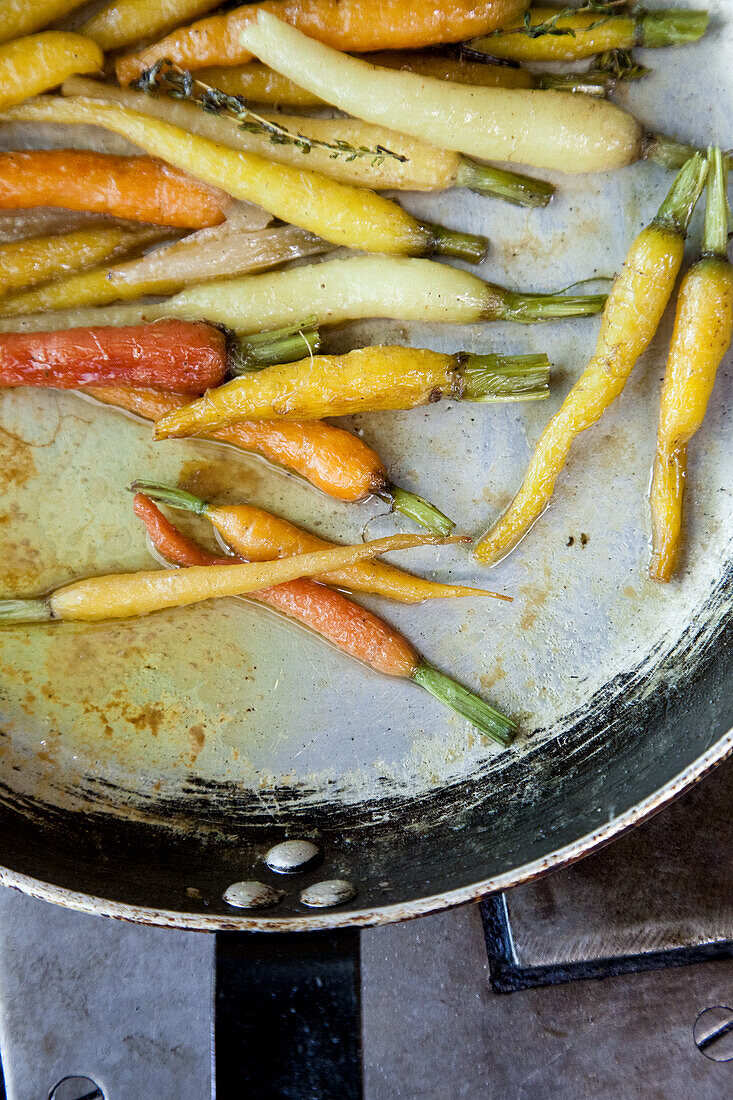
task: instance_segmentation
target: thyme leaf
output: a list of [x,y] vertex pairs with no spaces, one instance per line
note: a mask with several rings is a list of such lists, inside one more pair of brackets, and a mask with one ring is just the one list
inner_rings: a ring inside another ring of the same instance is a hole
[[610,74],[614,80],[624,82],[635,81],[643,78],[650,73],[650,69],[636,62],[630,49],[610,49],[598,55],[594,64],[589,71]]
[[192,102],[208,113],[228,116],[237,120],[240,129],[247,132],[267,135],[272,144],[291,145],[300,149],[303,154],[309,154],[313,148],[325,149],[332,160],[343,156],[348,163],[362,157],[370,159],[373,166],[378,166],[388,157],[403,163],[408,161],[408,157],[379,144],[373,148],[363,145],[355,146],[342,139],[327,142],[299,132],[294,132],[253,112],[242,97],[232,96],[199,80],[189,71],[181,69],[164,57],[148,69],[130,86],[154,97],[162,92],[174,98]]

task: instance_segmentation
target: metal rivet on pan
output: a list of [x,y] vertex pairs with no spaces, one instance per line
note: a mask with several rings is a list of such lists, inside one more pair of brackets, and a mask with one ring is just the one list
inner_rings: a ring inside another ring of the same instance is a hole
[[49,1100],[104,1100],[104,1095],[101,1089],[92,1079],[86,1076],[79,1076],[75,1075],[65,1077],[56,1084],[49,1094]]
[[310,841],[298,839],[284,841],[273,846],[265,855],[265,862],[272,871],[283,874],[296,873],[303,870],[317,858],[320,853],[318,847]]
[[312,885],[303,890],[300,895],[300,902],[309,907],[325,908],[345,903],[355,897],[356,889],[350,882],[340,879],[321,881]]
[[721,1062],[727,1062],[733,1060],[733,1008],[719,1005],[710,1007],[704,1010],[698,1015],[693,1028],[693,1036],[698,1049],[709,1059]]
[[271,907],[277,904],[283,895],[281,891],[276,890],[267,884],[255,881],[243,881],[234,883],[227,888],[222,895],[225,902],[231,906],[244,909],[262,909]]

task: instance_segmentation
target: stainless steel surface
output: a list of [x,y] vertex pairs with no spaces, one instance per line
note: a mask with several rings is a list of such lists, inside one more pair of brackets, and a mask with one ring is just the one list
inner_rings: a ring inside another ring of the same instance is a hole
[[0,890],[0,1041],[8,1100],[45,1100],[55,1084],[68,1075],[90,1075],[104,1090],[105,1100],[201,1100],[210,1094],[210,1035],[214,937],[153,929],[68,911],[7,890]]
[[[2,631],[2,810],[16,814],[0,880],[67,905],[181,927],[299,928],[386,921],[419,914],[509,886],[577,858],[652,813],[716,764],[732,746],[723,678],[711,678],[690,730],[683,729],[691,674],[717,654],[731,598],[721,582],[731,548],[729,400],[732,360],[721,370],[704,429],[691,449],[686,553],[678,580],[666,588],[647,581],[647,490],[668,321],[620,400],[599,426],[578,442],[551,507],[517,551],[489,574],[492,584],[515,592],[515,604],[498,607],[487,601],[382,609],[426,654],[520,718],[522,736],[511,752],[499,752],[414,686],[378,678],[284,621],[242,601],[224,601],[131,623]],[[396,525],[374,504],[343,506],[246,457],[193,443],[152,446],[147,427],[63,393],[15,391],[0,394],[0,438],[2,594],[31,594],[80,574],[148,565],[146,541],[131,519],[125,484],[140,474],[181,481],[220,500],[248,497],[332,536],[354,538]],[[332,341],[390,339],[448,349],[547,350],[557,365],[549,402],[499,408],[443,407],[356,419],[353,424],[382,451],[398,481],[430,496],[472,532],[498,513],[518,485],[536,437],[583,367],[599,323],[592,320],[525,329],[499,325],[463,329],[368,323],[331,336]],[[660,168],[642,163],[606,176],[562,178],[557,199],[544,211],[515,210],[464,192],[404,197],[411,210],[468,230],[488,230],[494,247],[482,274],[512,285],[547,289],[618,269],[633,234],[650,218],[670,180]],[[693,140],[733,144],[729,60],[733,39],[732,0],[717,0],[714,29],[699,45],[650,57],[654,76],[621,92],[642,121]],[[260,853],[303,822],[328,838],[329,874],[358,882],[359,899],[336,913],[309,914],[288,894],[270,916],[228,912],[220,900],[227,884],[261,875]],[[479,584],[487,577],[463,550],[443,548],[437,557],[417,553],[409,562],[447,578]],[[82,838],[52,855],[41,829],[63,816]],[[183,858],[161,859],[160,838],[186,849]],[[657,706],[652,731],[644,707]]]
[[266,884],[255,881],[243,881],[232,884],[223,894],[224,901],[229,905],[236,908],[256,910],[270,908],[277,904],[283,893]]
[[713,1061],[722,1062],[728,1062],[733,1061],[733,1009],[727,1005],[718,1005],[703,1010],[696,1020],[693,1031],[693,1035],[698,1049]]
[[343,904],[353,899],[357,892],[353,884],[344,880],[336,879],[318,882],[304,889],[300,894],[300,901],[310,908],[329,908]]
[[268,851],[265,857],[265,862],[272,871],[284,874],[298,872],[311,863],[320,855],[320,849],[310,841],[290,839],[274,846]]

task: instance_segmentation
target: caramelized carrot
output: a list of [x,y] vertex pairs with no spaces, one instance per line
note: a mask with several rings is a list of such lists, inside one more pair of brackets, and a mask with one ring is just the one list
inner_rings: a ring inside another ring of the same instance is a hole
[[40,206],[90,211],[141,222],[195,229],[216,225],[223,221],[222,203],[226,201],[223,193],[150,156],[121,156],[71,149],[0,152],[0,210]]
[[[454,525],[442,512],[419,496],[390,483],[385,467],[376,452],[351,433],[323,421],[243,421],[226,428],[206,433],[200,437],[232,446],[244,451],[258,454],[269,461],[292,471],[331,496],[344,501],[358,502],[374,494],[389,503],[394,511],[400,512],[439,534],[448,534]],[[189,403],[189,398],[148,388],[119,386],[84,387],[83,392],[102,403],[124,409],[147,420],[155,420]]]
[[378,5],[369,0],[267,0],[263,3],[244,5],[222,15],[215,15],[178,30],[147,48],[118,59],[116,69],[120,84],[128,84],[162,57],[188,70],[215,65],[236,65],[250,60],[252,56],[239,42],[241,31],[256,17],[259,10],[266,10],[315,39],[337,49],[356,53],[387,49],[414,49],[441,43],[456,42],[495,30],[513,19],[527,7],[527,0],[382,0]]
[[[212,505],[189,492],[153,481],[136,481],[132,490],[144,492],[154,500],[178,509],[190,511],[207,518],[232,550],[250,561],[262,562],[296,554],[331,548],[336,545],[294,525],[284,518],[252,505]],[[416,603],[435,598],[491,597],[510,602],[512,598],[488,590],[430,581],[408,573],[382,561],[376,561],[351,568],[324,573],[316,578],[324,583],[351,590],[377,594],[405,603]]]
[[[410,677],[419,659],[413,647],[395,630],[383,621],[343,595],[313,581],[303,579],[276,586],[249,596],[302,623],[351,656],[388,675]],[[224,564],[243,559],[218,557],[209,554],[175,528],[148,497],[137,492],[132,503],[135,513],[143,521],[156,551],[169,562],[180,566]]]
[[72,388],[95,383],[130,383],[197,395],[222,382],[227,372],[227,350],[225,334],[219,329],[206,323],[171,320],[131,327],[83,328],[44,333],[0,333],[0,387],[37,386]]
[[[323,491],[340,500],[355,502],[374,494],[387,492],[389,484],[386,470],[378,455],[357,437],[341,428],[320,421],[306,422],[272,420],[268,421],[241,421],[225,429],[209,433],[202,437],[233,446],[243,451],[257,453],[269,461],[295,472]],[[113,386],[85,386],[83,392],[105,404],[120,408],[151,421],[190,402],[185,396],[139,387]]]
[[[384,674],[412,680],[502,745],[509,744],[515,728],[514,723],[483,700],[425,662],[408,641],[391,626],[348,598],[311,580],[300,579],[248,594],[250,598],[266,604],[289,617],[299,621],[349,655]],[[146,527],[155,550],[172,564],[183,566],[219,565],[242,559],[222,559],[209,554],[179,532],[161,513],[154,503],[139,492],[134,498],[133,509]]]

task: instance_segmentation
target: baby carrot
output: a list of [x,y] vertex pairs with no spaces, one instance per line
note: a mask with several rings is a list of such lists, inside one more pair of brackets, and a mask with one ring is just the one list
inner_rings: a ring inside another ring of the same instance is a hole
[[541,436],[522,486],[507,510],[477,544],[475,555],[483,564],[493,564],[510,552],[540,516],[550,499],[556,480],[564,466],[574,439],[599,421],[604,411],[622,391],[637,360],[652,340],[668,302],[682,261],[686,231],[694,207],[705,184],[707,165],[701,156],[695,155],[680,172],[652,223],[637,236],[630,249],[621,272],[614,282],[604,313],[594,356]]
[[470,49],[501,59],[525,62],[548,62],[576,60],[614,49],[630,49],[636,46],[648,48],[678,45],[697,41],[705,33],[709,20],[708,12],[677,9],[645,10],[640,7],[627,13],[614,14],[595,10],[576,11],[538,6],[502,26],[500,30],[467,43]]
[[242,418],[318,419],[366,412],[415,408],[447,398],[484,402],[539,399],[549,395],[549,361],[545,355],[514,356],[457,354],[452,356],[426,350],[397,346],[378,346],[359,349],[340,356],[317,356],[240,377],[156,422],[154,438],[179,437],[223,427]]
[[[127,107],[225,145],[293,166],[302,165],[304,152],[308,154],[308,166],[342,182],[384,190],[437,190],[460,186],[522,205],[543,206],[549,202],[555,190],[551,183],[477,162],[417,139],[352,118],[307,118],[285,114],[253,115],[240,99],[166,65],[133,86],[144,91],[123,88],[80,77],[70,78],[61,89],[65,97],[86,96]],[[389,150],[390,154],[362,155],[364,150]],[[277,140],[285,130],[294,140]],[[504,67],[507,72],[522,71]],[[349,148],[360,155],[350,155]]]
[[109,383],[136,384],[192,394],[202,394],[208,387],[220,384],[227,374],[227,338],[220,329],[202,322],[162,321],[142,326],[68,330],[39,334],[6,333],[0,335],[0,388],[20,386],[44,386],[58,388],[77,388],[84,385]]
[[241,334],[297,323],[303,316],[312,316],[319,327],[362,318],[390,318],[431,323],[473,324],[477,322],[504,321],[526,324],[601,313],[607,297],[603,294],[575,295],[513,291],[481,279],[471,272],[425,259],[373,255],[336,259],[274,272],[208,282],[187,289],[160,303],[119,305],[54,314],[42,313],[4,319],[0,308],[0,330],[43,331],[49,328],[114,324],[133,324],[165,317],[211,320]]
[[[131,486],[133,491],[141,491],[155,500],[174,508],[191,511],[206,517],[235,552],[246,559],[260,561],[328,548],[333,544],[297,527],[286,520],[251,505],[225,506],[212,505],[188,492],[154,482],[138,481]],[[407,603],[417,603],[427,599],[472,596],[490,596],[505,600],[510,598],[487,590],[427,581],[382,562],[373,563],[318,576],[322,582],[354,590],[376,594]]]
[[650,497],[652,525],[652,554],[649,572],[652,579],[663,582],[670,581],[675,566],[681,531],[687,460],[687,444],[702,424],[719,365],[730,343],[733,332],[733,267],[727,257],[727,173],[720,149],[709,150],[708,193],[702,256],[685,275],[679,289],[674,327],[662,391],[657,444]]
[[117,227],[102,227],[77,230],[58,236],[42,236],[0,245],[0,297],[97,264],[117,253],[126,251],[159,235],[154,231],[131,232]]
[[152,570],[92,577],[66,585],[41,598],[0,600],[0,625],[29,622],[70,621],[93,622],[144,616],[159,610],[185,606],[215,598],[245,594],[278,584],[355,564],[387,552],[444,542],[434,536],[400,534],[352,546],[346,546],[259,563],[187,567],[176,572]]
[[[38,34],[16,39],[0,46],[0,110],[55,87],[73,74],[97,72],[103,68],[103,55],[96,43],[78,34],[58,31],[47,31]],[[34,10],[35,0],[26,0],[28,10]]]
[[439,253],[477,262],[486,254],[487,239],[416,220],[397,204],[369,190],[344,184],[306,168],[277,164],[257,154],[234,149],[126,107],[84,97],[74,98],[51,97],[37,100],[5,113],[5,118],[99,125],[130,140],[147,152],[238,199],[253,201],[284,221],[304,228],[331,243],[368,251],[412,255]]
[[[412,679],[501,744],[507,744],[515,727],[513,723],[476,696],[424,662],[406,639],[384,621],[340,593],[309,580],[301,579],[250,594],[249,598],[266,604],[285,615],[302,623],[344,652],[383,674]],[[182,535],[160,512],[150,499],[141,494],[135,494],[133,509],[145,525],[154,548],[163,558],[178,566],[223,564],[226,560],[210,555]]]
[[0,209],[40,206],[59,207],[103,213],[130,220],[184,228],[200,228],[221,223],[224,219],[221,193],[152,157],[144,156],[122,156],[71,149],[0,152]]
[[119,50],[144,39],[149,40],[208,12],[218,6],[219,0],[157,0],[154,4],[147,0],[114,0],[98,11],[81,27],[81,32],[96,42],[105,51]]
[[186,69],[215,65],[232,65],[248,61],[253,54],[240,42],[241,31],[263,10],[271,12],[313,38],[339,49],[358,53],[384,49],[411,49],[458,41],[494,30],[508,22],[526,7],[526,0],[385,0],[376,5],[367,0],[270,0],[264,3],[247,4],[223,15],[216,15],[183,28],[147,48],[117,59],[116,70],[119,83],[128,84],[158,60],[166,58]]
[[85,0],[12,0],[4,0],[0,6],[0,43],[26,36],[60,19],[82,4]]
[[628,165],[640,157],[643,133],[639,123],[629,114],[605,99],[550,90],[469,86],[407,72],[375,67],[356,57],[348,56],[312,39],[262,9],[242,32],[242,40],[263,62],[349,114],[472,157],[520,163],[572,173],[603,171]]
[[[360,502],[372,495],[378,496],[393,508],[437,534],[449,535],[454,523],[428,501],[391,483],[384,465],[377,453],[356,436],[343,429],[322,421],[303,422],[271,420],[267,421],[241,421],[227,428],[204,434],[204,438],[259,455],[270,462],[296,473],[332,497],[349,502]],[[141,387],[87,387],[82,391],[104,404],[115,406],[148,420],[155,420],[185,405],[189,397]]]

